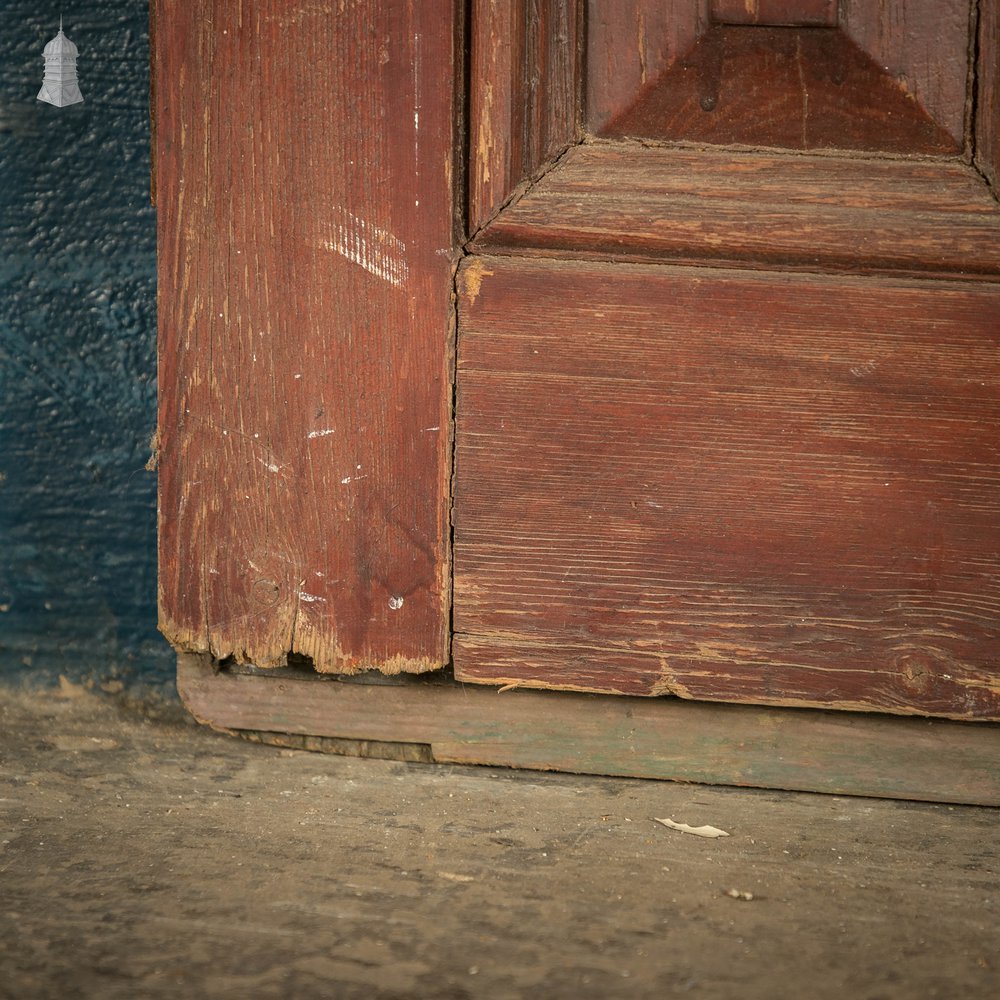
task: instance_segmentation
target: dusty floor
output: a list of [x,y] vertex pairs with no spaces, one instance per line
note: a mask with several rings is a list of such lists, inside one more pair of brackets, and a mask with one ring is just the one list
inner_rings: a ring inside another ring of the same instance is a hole
[[[992,810],[353,759],[259,746],[197,728],[171,706],[153,714],[70,689],[63,694],[0,694],[0,996],[17,997],[383,998],[844,997],[855,999],[1000,996],[1000,812]],[[664,829],[653,816],[722,827],[732,836],[710,841]]]

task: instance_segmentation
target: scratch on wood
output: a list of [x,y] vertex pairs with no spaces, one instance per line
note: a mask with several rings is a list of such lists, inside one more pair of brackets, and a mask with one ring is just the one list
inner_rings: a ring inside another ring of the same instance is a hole
[[319,602],[326,603],[326,598],[303,591],[299,591],[298,595],[299,599],[308,603]]
[[321,241],[324,247],[337,253],[379,278],[398,288],[405,286],[409,277],[409,267],[405,260],[406,244],[388,231],[354,215],[342,207],[339,212],[342,221],[335,222],[333,228],[333,238]]

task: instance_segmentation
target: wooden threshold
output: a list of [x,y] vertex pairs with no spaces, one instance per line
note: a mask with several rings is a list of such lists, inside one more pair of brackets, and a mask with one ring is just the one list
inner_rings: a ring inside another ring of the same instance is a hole
[[684,146],[645,146],[638,142],[597,142],[575,146],[547,173],[475,238],[471,247],[476,253],[582,257],[610,260],[667,261],[862,273],[903,273],[995,281],[1000,272],[1000,208],[978,172],[956,160],[853,157]]
[[378,678],[376,683],[290,671],[217,672],[210,656],[179,654],[177,687],[186,706],[200,722],[225,731],[294,734],[339,740],[424,744],[430,752],[417,757],[437,763],[473,764],[885,798],[1000,806],[1000,726],[817,710],[710,704],[667,698],[650,699],[467,686],[439,676]]

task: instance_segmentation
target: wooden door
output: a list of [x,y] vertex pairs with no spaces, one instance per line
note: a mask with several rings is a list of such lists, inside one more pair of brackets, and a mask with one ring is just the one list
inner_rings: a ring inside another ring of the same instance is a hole
[[[476,130],[496,121],[495,93],[519,93],[518,70],[490,64],[489,79],[473,78],[472,217],[481,223],[460,273],[455,533],[454,662],[460,680],[616,693],[1000,719],[1000,215],[995,197],[996,6],[965,3],[701,2],[589,4],[579,24],[580,60],[565,59],[540,78],[550,112],[510,126],[510,148],[484,143]],[[530,161],[503,171],[527,145],[517,130],[568,118],[574,66],[587,67],[578,128],[539,170]],[[523,35],[559,34],[572,4],[550,3],[540,20],[525,6]],[[980,63],[968,59],[978,36]]]
[[447,664],[450,580],[448,534],[454,270],[460,244],[455,203],[457,16],[451,0],[289,4],[283,0],[156,0],[155,9],[156,180],[159,227],[159,581],[161,630],[179,650],[210,653],[216,660],[280,666],[296,658],[322,672],[424,672]]
[[160,627],[178,649],[268,668],[296,661],[324,673],[427,671],[450,667],[465,682],[1000,719],[1000,405],[1000,214],[996,205],[998,12],[996,2],[633,0],[308,3],[156,0],[156,174],[160,243]]

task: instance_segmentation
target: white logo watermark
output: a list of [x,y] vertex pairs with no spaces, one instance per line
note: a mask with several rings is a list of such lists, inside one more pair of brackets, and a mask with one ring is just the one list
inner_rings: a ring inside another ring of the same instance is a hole
[[45,67],[42,87],[38,94],[37,99],[59,107],[80,103],[84,100],[78,84],[76,64],[78,55],[78,50],[75,44],[63,34],[61,16],[58,34],[46,44],[43,53]]

